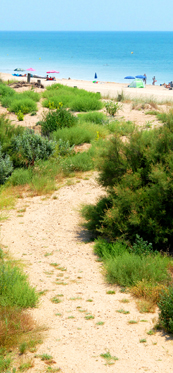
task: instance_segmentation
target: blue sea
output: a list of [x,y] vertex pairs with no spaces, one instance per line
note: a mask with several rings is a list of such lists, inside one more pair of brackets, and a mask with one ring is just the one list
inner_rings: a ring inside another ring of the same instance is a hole
[[128,75],[134,76],[145,73],[147,76],[147,83],[151,85],[153,76],[155,76],[158,84],[173,80],[173,32],[22,32],[2,31],[0,34],[0,71],[6,73],[13,73],[14,69],[20,67],[24,69],[33,68],[36,70],[35,74],[45,76],[47,71],[52,70],[56,70],[60,72],[57,76],[59,78],[66,78],[88,80],[93,80],[96,72],[99,81],[118,82],[125,82],[124,77]]

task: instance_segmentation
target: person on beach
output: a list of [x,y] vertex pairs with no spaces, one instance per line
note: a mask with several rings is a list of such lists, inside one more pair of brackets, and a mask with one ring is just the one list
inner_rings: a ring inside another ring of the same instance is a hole
[[144,77],[143,81],[145,84],[146,86],[147,77],[145,73],[144,75],[145,79]]
[[153,82],[152,80],[152,85],[156,85],[155,84],[156,81],[155,76],[152,78]]

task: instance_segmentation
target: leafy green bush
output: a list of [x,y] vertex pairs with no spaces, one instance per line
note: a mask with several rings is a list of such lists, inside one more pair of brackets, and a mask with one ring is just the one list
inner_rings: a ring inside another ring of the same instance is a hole
[[15,136],[12,140],[11,147],[12,145],[13,157],[14,161],[20,165],[25,167],[31,165],[33,166],[35,162],[36,161],[40,159],[46,160],[52,154],[55,147],[55,144],[51,141],[50,141],[46,138],[42,138],[40,135],[36,134],[35,135],[33,130],[25,130],[25,132],[21,135]]
[[64,108],[60,106],[55,112],[51,112],[51,111],[48,112],[40,123],[41,124],[42,134],[46,136],[48,136],[51,132],[56,131],[58,128],[69,127],[67,128],[71,127],[76,124],[77,120],[77,118],[72,115],[69,111]]
[[0,82],[0,102],[1,100],[4,96],[11,96],[15,95],[15,91],[11,88],[2,82]]
[[[109,201],[109,205],[104,207],[104,210],[100,211],[100,218],[98,217],[96,223],[92,222],[92,227],[98,232],[107,236],[113,241],[120,237],[128,240],[133,243],[137,234],[142,237],[145,241],[152,242],[154,249],[161,250],[173,249],[173,214],[172,216],[173,203],[173,124],[169,123],[160,128],[147,131],[140,131],[136,129],[129,138],[129,141],[124,142],[117,136],[107,141],[98,166],[101,172],[99,177],[101,185],[107,188]],[[92,214],[87,216],[88,220],[92,220],[94,207],[91,210]],[[96,206],[96,212],[98,211]]]
[[11,267],[10,264],[2,263],[0,266],[0,306],[17,306],[23,308],[34,307],[38,300],[38,296],[35,291],[35,289],[31,287],[27,281],[27,277],[21,271],[18,267]]
[[55,132],[53,133],[52,137],[55,141],[59,141],[60,138],[64,141],[69,141],[71,147],[73,144],[78,145],[85,143],[90,143],[95,140],[96,140],[97,136],[97,133],[99,133],[99,137],[105,138],[109,133],[109,131],[107,128],[100,125],[88,123],[87,124],[83,123],[78,125],[76,125],[70,128],[65,128],[59,129]]
[[22,168],[19,168],[15,169],[10,177],[9,176],[8,183],[9,183],[14,186],[21,185],[29,184],[32,180],[32,169],[30,168],[26,169]]
[[11,160],[9,155],[7,154],[3,156],[2,152],[2,148],[0,144],[0,184],[4,184],[7,179],[12,172],[13,170],[13,164]]
[[23,121],[24,117],[23,113],[22,113],[20,109],[18,113],[17,112],[17,117],[19,121]]
[[166,291],[162,292],[160,301],[158,304],[158,306],[160,310],[159,317],[159,321],[162,327],[163,327],[169,332],[173,333],[173,287],[171,286]]
[[107,113],[111,115],[111,116],[115,116],[116,113],[120,108],[119,104],[112,101],[108,101],[110,102],[106,102],[105,106]]
[[67,158],[61,163],[62,169],[63,170],[65,174],[69,174],[70,172],[79,171],[88,171],[93,169],[94,165],[94,163],[92,157],[92,151],[91,153],[90,150],[88,152],[78,153],[72,156]]
[[103,105],[101,101],[97,101],[99,100],[97,98],[87,97],[76,97],[73,101],[70,106],[71,110],[79,112],[85,112],[94,110],[98,110],[102,109]]
[[101,97],[99,93],[96,93],[88,92],[84,90],[65,86],[59,84],[55,84],[50,87],[47,87],[46,91],[43,93],[43,97],[47,98],[43,101],[43,106],[50,108],[50,106],[54,108],[58,108],[60,102],[62,103],[64,107],[68,108],[74,111],[83,111],[98,110],[102,108],[102,103],[100,102],[99,101]]
[[78,117],[80,121],[81,123],[81,121],[93,123],[102,125],[103,124],[106,122],[107,124],[107,119],[105,115],[101,112],[88,112],[90,113],[82,114],[78,114]]
[[145,255],[139,251],[139,252],[134,253],[126,243],[117,240],[115,243],[106,242],[108,241],[101,239],[95,240],[94,251],[104,262],[106,270],[106,276],[109,282],[118,284],[122,286],[129,287],[137,285],[141,281],[145,282],[145,287],[148,284],[153,285],[162,284],[167,285],[171,279],[171,277],[168,271],[168,267],[171,260],[168,256],[163,256],[159,253],[150,252],[150,246],[148,247],[149,251],[144,250]]
[[169,261],[168,257],[162,257],[159,253],[155,256],[148,256],[150,255],[143,256],[135,254],[130,253],[127,251],[115,257],[116,258],[111,258],[107,260],[105,264],[107,272],[106,276],[109,282],[118,284],[122,286],[128,287],[136,285],[140,281],[146,281],[155,284],[159,283],[168,284],[170,280],[170,276],[167,269]]
[[29,112],[37,111],[37,106],[35,102],[31,99],[26,97],[27,98],[18,99],[15,97],[14,96],[14,100],[12,100],[9,106],[8,110],[11,112],[18,113],[19,111],[19,110],[24,114],[31,113]]

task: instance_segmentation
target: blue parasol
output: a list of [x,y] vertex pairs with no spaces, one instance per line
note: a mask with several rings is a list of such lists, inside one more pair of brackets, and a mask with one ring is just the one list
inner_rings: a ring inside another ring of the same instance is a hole
[[95,73],[94,79],[97,79],[97,73]]
[[136,76],[135,77],[135,78],[142,79],[146,79],[146,76],[142,75],[138,75]]
[[131,76],[127,76],[123,79],[135,79],[135,77]]

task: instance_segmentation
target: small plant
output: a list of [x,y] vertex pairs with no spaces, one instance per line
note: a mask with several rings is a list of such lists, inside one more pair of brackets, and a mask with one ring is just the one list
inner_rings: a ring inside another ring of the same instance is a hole
[[155,333],[155,331],[151,329],[152,330],[150,330],[146,333],[149,335],[154,335]]
[[129,320],[128,323],[130,324],[134,324],[139,323],[135,320]]
[[119,104],[112,101],[110,101],[106,103],[105,106],[107,113],[114,117],[116,113],[120,108]]
[[139,343],[140,342],[141,343],[145,343],[146,341],[146,339],[140,339]]
[[40,356],[42,361],[45,361],[48,360],[46,361],[51,360],[54,358],[50,355],[46,354],[43,354]]
[[51,300],[52,303],[56,303],[57,304],[61,302],[62,301],[58,298],[57,297],[53,297]]
[[19,370],[22,372],[31,368],[34,366],[34,363],[32,359],[28,359],[30,360],[27,360],[19,366]]
[[22,345],[19,346],[19,351],[21,355],[25,353],[27,349],[27,344],[28,343],[24,342],[20,344]]
[[129,299],[123,298],[125,299],[120,300],[121,303],[129,303],[130,302]]
[[86,315],[85,318],[87,320],[94,319],[94,316],[92,315]]
[[164,328],[169,332],[173,333],[173,288],[171,285],[168,289],[168,290],[163,291],[160,298],[160,303],[159,301],[158,305],[160,311],[159,316],[159,321],[160,325]]
[[109,351],[107,352],[99,355],[103,358],[106,359],[108,365],[115,364],[111,361],[113,360],[114,361],[120,360],[116,357],[111,355]]
[[100,321],[95,324],[97,325],[104,325],[104,322],[102,321]]
[[127,311],[126,311],[122,309],[118,310],[116,310],[116,312],[125,314],[129,314],[131,312]]
[[91,299],[89,299],[85,301],[89,302],[93,302],[93,300]]
[[17,114],[17,118],[19,121],[23,121],[24,119],[24,115],[20,109]]
[[110,291],[106,291],[106,294],[115,294],[115,291],[109,290]]

